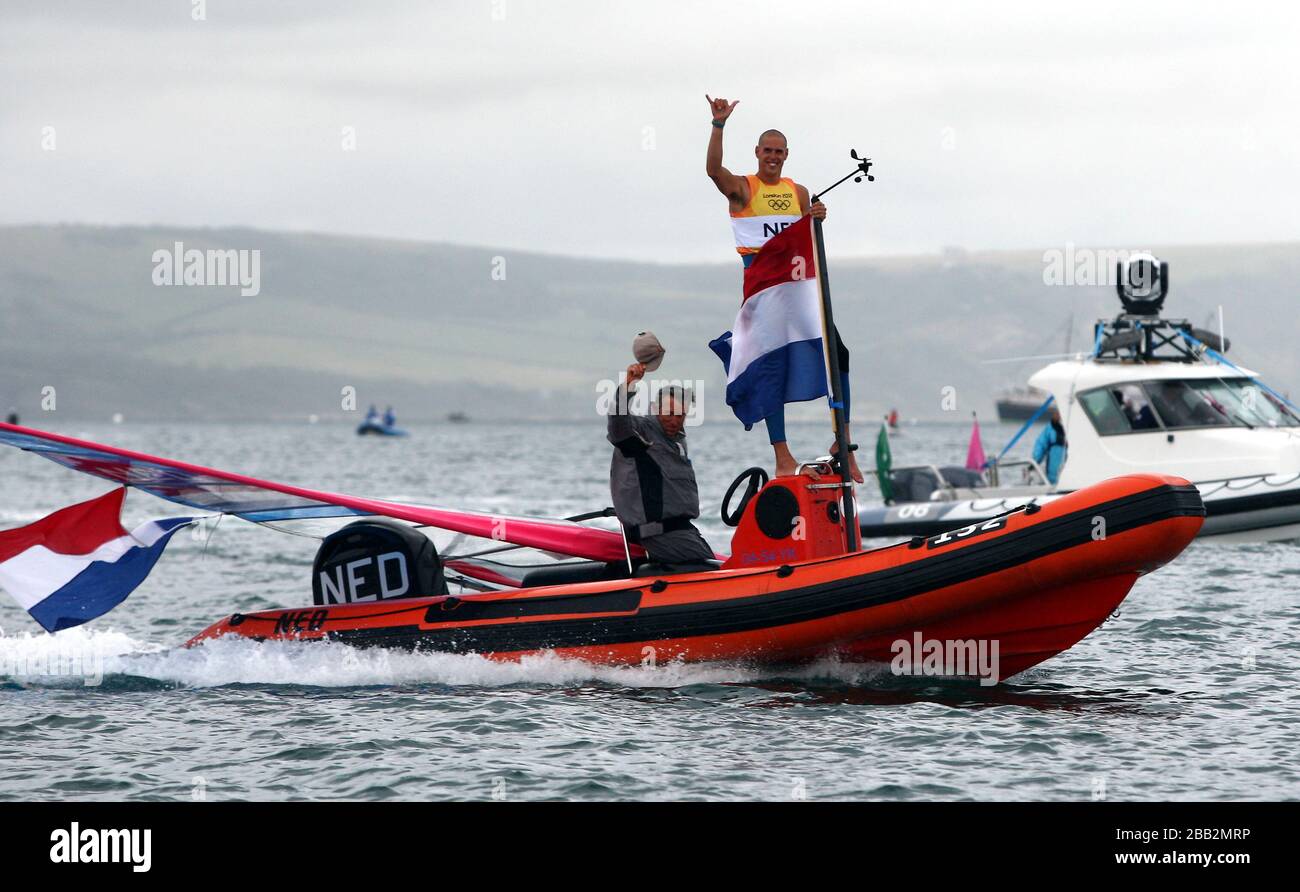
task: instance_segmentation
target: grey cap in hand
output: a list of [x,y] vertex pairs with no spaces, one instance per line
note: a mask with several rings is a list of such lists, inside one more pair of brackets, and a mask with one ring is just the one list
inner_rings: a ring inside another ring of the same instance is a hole
[[632,347],[634,356],[637,362],[644,364],[647,372],[655,371],[661,364],[666,351],[658,339],[652,332],[644,331],[638,334],[634,340]]

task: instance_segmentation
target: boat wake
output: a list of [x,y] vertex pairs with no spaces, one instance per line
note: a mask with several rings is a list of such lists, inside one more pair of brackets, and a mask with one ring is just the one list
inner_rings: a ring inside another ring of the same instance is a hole
[[191,650],[141,642],[120,631],[76,628],[55,635],[25,633],[14,635],[0,631],[0,686],[106,689],[156,687],[212,688],[237,685],[339,688],[425,685],[448,687],[569,687],[591,683],[630,688],[679,688],[700,685],[744,685],[777,679],[815,681],[846,685],[869,684],[889,676],[888,667],[827,661],[791,669],[730,664],[673,662],[630,666],[598,665],[545,653],[526,657],[517,662],[494,661],[476,654],[415,653],[378,649],[358,649],[331,642],[258,642],[235,638],[213,640]]

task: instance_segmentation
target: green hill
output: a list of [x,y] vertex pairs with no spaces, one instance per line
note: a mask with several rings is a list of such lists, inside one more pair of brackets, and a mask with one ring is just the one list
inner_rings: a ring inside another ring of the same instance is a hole
[[[353,386],[361,403],[393,404],[406,420],[434,419],[459,409],[477,418],[582,418],[594,411],[597,383],[630,362],[629,342],[636,331],[652,327],[670,350],[661,376],[702,380],[706,408],[721,412],[722,373],[706,342],[729,327],[739,301],[740,264],[680,265],[605,261],[435,244],[236,229],[63,226],[0,227],[0,405],[15,404],[30,421],[45,386],[56,387],[59,412],[70,417],[104,418],[116,412],[139,419],[342,417],[341,390]],[[960,408],[991,416],[994,391],[1019,382],[1040,363],[984,364],[985,359],[1062,351],[1066,319],[1073,317],[1072,349],[1090,347],[1092,319],[1118,310],[1109,288],[1045,286],[1042,251],[849,260],[827,229],[838,323],[854,353],[853,384],[859,419],[897,405],[906,417],[941,417],[941,388],[956,387]],[[1217,305],[1223,303],[1234,355],[1286,391],[1300,376],[1291,288],[1300,270],[1300,244],[1157,248],[1171,262],[1173,287],[1166,310],[1206,328]],[[254,249],[261,251],[261,292],[244,298],[237,287],[160,287],[152,284],[153,252],[177,241],[189,248]]]

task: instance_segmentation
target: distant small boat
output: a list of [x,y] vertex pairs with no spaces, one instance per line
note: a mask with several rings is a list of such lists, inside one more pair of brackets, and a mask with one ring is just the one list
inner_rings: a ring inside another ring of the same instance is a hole
[[366,420],[362,422],[356,430],[357,435],[362,436],[372,435],[377,436],[407,436],[408,432],[401,428],[391,425],[386,425],[379,421]]
[[1001,392],[996,401],[996,409],[1000,421],[1025,421],[1032,417],[1041,406],[1048,396],[1046,392],[1034,387],[1013,387]]
[[454,411],[447,415],[446,420],[451,423],[466,423],[470,421],[469,417],[466,413],[459,411]]
[[[998,393],[996,400],[996,411],[1000,421],[1027,421],[1035,415],[1049,395],[1048,391],[1032,386],[1014,386],[1005,388]],[[1063,329],[1059,329],[1048,338],[1054,337],[1063,331],[1064,336],[1063,351],[1057,358],[1067,358],[1071,351],[1071,342],[1074,315],[1070,313]]]

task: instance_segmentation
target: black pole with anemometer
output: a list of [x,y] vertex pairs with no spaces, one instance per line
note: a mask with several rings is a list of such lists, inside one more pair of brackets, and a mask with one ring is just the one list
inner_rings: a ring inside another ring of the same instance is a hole
[[[813,226],[823,325],[823,342],[825,346],[831,413],[837,451],[832,466],[839,471],[841,483],[841,511],[844,522],[847,552],[859,550],[860,533],[853,494],[853,485],[848,458],[857,445],[848,442],[839,360],[839,338],[834,322],[821,218],[814,218]],[[855,170],[810,198],[814,204],[827,193],[850,178],[858,183],[864,179],[872,183],[875,178],[869,171],[872,163],[869,158],[860,158],[855,150],[850,150],[851,157],[858,163]]]

